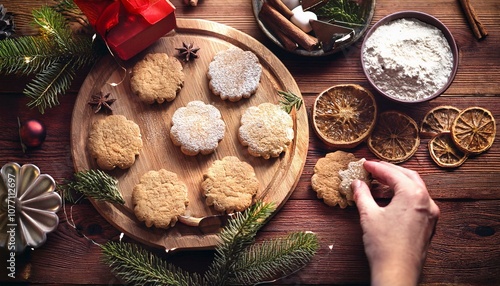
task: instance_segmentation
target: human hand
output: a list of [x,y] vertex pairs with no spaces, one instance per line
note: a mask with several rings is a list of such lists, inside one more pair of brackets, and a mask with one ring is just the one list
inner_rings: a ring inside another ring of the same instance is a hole
[[373,198],[368,187],[364,182],[357,180],[352,183],[354,197],[360,216],[360,221],[363,232],[363,240],[366,254],[370,264],[372,285],[416,285],[425,260],[426,255],[440,212],[439,208],[430,197],[425,184],[417,172],[385,162],[366,161],[363,166],[376,179],[380,182],[387,185],[394,190],[394,195],[390,203],[384,207],[379,207]]

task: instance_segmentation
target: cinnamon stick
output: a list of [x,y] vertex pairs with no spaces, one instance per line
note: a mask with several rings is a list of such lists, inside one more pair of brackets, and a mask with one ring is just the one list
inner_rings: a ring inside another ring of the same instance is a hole
[[481,39],[487,36],[488,34],[487,30],[486,29],[480,21],[476,13],[469,0],[459,0],[460,4],[468,22],[471,29],[474,35],[477,39]]
[[266,2],[264,2],[259,13],[259,17],[261,20],[265,18],[269,21],[274,22],[276,26],[280,28],[282,32],[294,41],[300,46],[309,51],[313,50],[316,45],[318,44],[318,40],[314,37],[306,33],[296,26],[288,19],[286,18],[270,5]]
[[267,17],[265,17],[261,18],[261,20],[272,33],[276,36],[279,41],[284,47],[286,50],[290,51],[294,51],[297,47],[297,45],[293,40],[283,33],[281,29],[274,22],[270,21]]
[[267,2],[271,5],[286,18],[289,19],[293,16],[293,12],[280,0],[267,0]]

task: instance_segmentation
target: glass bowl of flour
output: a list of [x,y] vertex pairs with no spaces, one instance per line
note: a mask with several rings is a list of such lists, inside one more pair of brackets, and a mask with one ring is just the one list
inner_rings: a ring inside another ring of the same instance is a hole
[[403,11],[386,16],[373,25],[366,35],[361,47],[361,61],[364,73],[371,84],[380,94],[394,101],[408,103],[416,103],[430,100],[442,94],[452,82],[458,67],[458,50],[453,36],[443,23],[436,18],[426,13],[414,11]]

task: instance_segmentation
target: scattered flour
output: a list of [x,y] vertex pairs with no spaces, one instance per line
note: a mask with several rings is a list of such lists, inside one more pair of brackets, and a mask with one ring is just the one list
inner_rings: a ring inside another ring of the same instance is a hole
[[451,74],[453,66],[453,57],[450,46],[443,34],[438,28],[413,18],[393,20],[377,28],[366,41],[362,54],[363,61],[367,73],[378,88],[393,98],[409,101],[421,100],[431,96],[446,84]]

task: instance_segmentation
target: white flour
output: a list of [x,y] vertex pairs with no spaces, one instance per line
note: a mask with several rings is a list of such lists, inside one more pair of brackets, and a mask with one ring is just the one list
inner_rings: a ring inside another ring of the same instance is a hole
[[423,99],[431,96],[448,82],[453,66],[453,57],[449,44],[441,31],[435,27],[413,18],[395,20],[381,26],[374,31],[366,41],[362,55],[363,61],[367,72],[378,88],[394,98],[412,101]]

